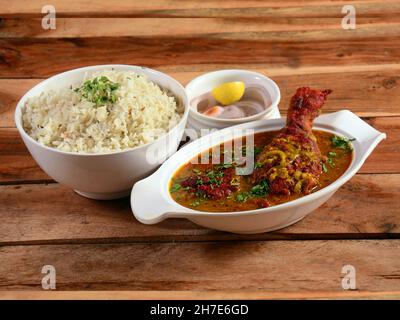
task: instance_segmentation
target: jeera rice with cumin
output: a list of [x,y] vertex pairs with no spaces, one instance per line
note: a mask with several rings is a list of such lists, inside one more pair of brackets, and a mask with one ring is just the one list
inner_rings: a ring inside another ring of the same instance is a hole
[[122,72],[109,70],[96,73],[86,79],[79,85],[61,89],[43,92],[38,96],[28,99],[22,110],[22,121],[24,129],[33,139],[47,146],[64,151],[73,152],[97,153],[118,151],[142,145],[155,140],[166,133],[179,122],[184,109],[176,98],[142,75],[132,72]]

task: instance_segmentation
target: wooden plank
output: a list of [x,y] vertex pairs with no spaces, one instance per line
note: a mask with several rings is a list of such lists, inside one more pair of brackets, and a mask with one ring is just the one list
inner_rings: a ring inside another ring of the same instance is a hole
[[317,38],[299,41],[293,32],[291,41],[276,41],[247,38],[233,39],[216,38],[198,36],[192,37],[120,37],[51,39],[17,38],[0,38],[0,74],[2,78],[37,77],[46,77],[55,73],[87,65],[117,63],[141,65],[155,68],[160,67],[184,71],[197,65],[202,65],[207,68],[217,65],[227,68],[240,67],[247,64],[252,65],[256,68],[275,68],[288,67],[294,70],[301,67],[367,65],[372,61],[376,64],[385,64],[398,63],[400,55],[399,30],[395,28],[391,36],[369,38],[367,42],[365,37],[350,39],[342,39],[339,46],[337,40],[324,40],[324,32],[320,32]]
[[[387,118],[373,118],[365,119],[368,123],[380,131],[387,133],[387,139],[381,142],[364,164],[360,171],[362,173],[400,173],[400,162],[395,160],[400,152],[400,117],[391,117]],[[393,157],[393,161],[389,159]]]
[[69,189],[58,184],[36,185],[0,186],[0,213],[2,220],[0,227],[0,245],[83,243],[97,243],[187,241],[253,240],[280,239],[326,239],[347,238],[351,239],[368,238],[400,238],[400,211],[397,204],[394,200],[400,192],[400,174],[381,174],[377,175],[357,175],[337,192],[328,202],[300,222],[292,226],[275,232],[255,235],[237,235],[205,229],[183,219],[169,219],[152,226],[144,225],[135,220],[132,214],[128,198],[112,201],[94,201],[79,196]]
[[400,299],[400,292],[361,292],[354,290],[344,290],[341,292],[311,292],[307,291],[293,292],[267,292],[259,290],[257,291],[225,291],[130,291],[47,291],[35,291],[0,291],[0,300],[45,300],[47,299],[54,300],[147,300],[236,300],[240,299],[253,300],[268,299],[266,300],[277,299],[310,299],[314,300],[325,299],[333,300],[338,299],[389,300]]
[[29,153],[15,128],[0,128],[0,183],[13,182],[11,181],[22,183],[32,181],[53,181],[50,177],[46,175],[36,163]]
[[349,31],[343,31],[339,18],[289,18],[281,17],[265,19],[243,18],[196,18],[195,23],[192,18],[112,18],[79,18],[57,18],[57,29],[42,29],[42,19],[38,18],[28,19],[15,18],[3,19],[0,25],[0,37],[7,38],[24,38],[28,37],[45,38],[75,38],[98,37],[119,37],[123,36],[136,37],[172,37],[205,36],[213,38],[236,39],[243,39],[250,38],[259,40],[280,41],[290,41],[295,38],[299,41],[315,40],[323,34],[324,40],[381,37],[399,34],[399,25],[400,19],[397,17],[357,18],[357,29]]
[[[44,181],[51,181],[51,178],[45,174],[32,158],[15,128],[0,128],[0,184],[33,183],[40,183]],[[365,173],[400,173],[400,163],[397,156],[400,152],[400,117],[381,117],[377,118],[368,118],[367,121],[377,129],[388,134],[388,138],[379,144],[377,148],[365,163],[360,172]]]
[[343,294],[341,283],[343,266],[351,264],[356,269],[356,289],[361,292],[400,292],[400,253],[399,248],[400,240],[377,240],[336,241],[253,241],[229,243],[225,242],[144,244],[94,245],[5,246],[0,248],[0,258],[1,290],[41,290],[41,270],[44,265],[53,265],[57,271],[56,284],[58,290],[198,290],[235,290],[248,291],[261,290],[267,292],[314,292],[326,291]]
[[323,111],[327,113],[337,111],[343,109],[348,109],[360,116],[368,117],[371,116],[389,116],[400,115],[397,99],[400,99],[400,91],[398,71],[392,70],[376,70],[378,71],[366,72],[344,73],[340,72],[332,74],[304,74],[285,76],[277,76],[272,78],[276,81],[280,88],[282,97],[280,107],[285,112],[295,89],[302,86],[308,86],[320,88],[330,88],[334,92],[329,96],[328,101],[325,105]]
[[[200,1],[158,0],[154,1],[138,0],[133,1],[123,0],[113,1],[112,5],[106,1],[53,0],[52,5],[56,8],[58,17],[82,16],[87,17],[168,17],[262,17],[266,18],[279,16],[288,17],[342,17],[341,9],[345,4],[350,4],[356,7],[358,15],[372,17],[386,15],[394,15],[400,11],[399,3],[395,0],[378,1],[374,0],[334,1],[319,1],[315,0],[307,1],[282,1],[278,2],[273,0],[259,1],[234,0],[221,2],[216,0]],[[49,3],[41,0],[17,1],[1,5],[0,16],[17,16],[42,17],[41,8]]]
[[[291,96],[297,87],[304,86],[310,86],[331,88],[333,92],[324,108],[324,112],[334,112],[345,108],[351,110],[360,116],[368,117],[381,116],[400,116],[400,91],[399,78],[400,64],[381,65],[343,68],[307,68],[296,70],[290,70],[283,68],[269,69],[265,67],[250,70],[263,73],[275,80],[280,88],[282,98],[279,106],[283,114],[287,110]],[[14,127],[14,109],[19,99],[32,87],[42,80],[38,79],[0,79],[0,127]],[[188,71],[180,72],[165,70],[165,68],[157,68],[166,72],[184,85],[204,71]],[[209,71],[224,68],[224,66],[215,66]],[[246,69],[246,65],[240,68]]]

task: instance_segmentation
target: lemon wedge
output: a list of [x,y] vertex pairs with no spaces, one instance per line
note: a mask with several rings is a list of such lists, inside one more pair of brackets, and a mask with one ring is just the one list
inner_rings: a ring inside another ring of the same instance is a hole
[[229,105],[234,103],[238,101],[242,98],[243,95],[245,90],[245,86],[243,82],[241,81],[237,81],[233,82],[230,82],[224,83],[214,88],[211,92],[211,93],[215,100],[216,100],[223,105]]

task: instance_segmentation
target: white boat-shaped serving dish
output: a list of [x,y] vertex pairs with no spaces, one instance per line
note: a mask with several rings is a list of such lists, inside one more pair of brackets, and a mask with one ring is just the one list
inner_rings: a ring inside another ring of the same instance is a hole
[[375,129],[348,110],[319,116],[314,122],[314,129],[326,131],[350,138],[356,139],[353,143],[354,153],[352,162],[347,170],[341,177],[325,188],[293,201],[270,207],[255,210],[235,212],[223,212],[219,213],[198,211],[190,209],[180,205],[171,198],[168,188],[170,179],[179,168],[201,152],[221,143],[243,136],[243,129],[253,129],[257,132],[262,132],[278,130],[284,126],[284,119],[262,120],[247,123],[231,127],[212,133],[186,145],[172,156],[151,176],[136,183],[132,189],[131,198],[131,206],[136,219],[145,224],[155,224],[167,218],[185,218],[199,225],[214,229],[236,233],[258,233],[276,230],[290,225],[300,220],[327,201],[338,189],[356,174],[373,150],[381,140],[385,139],[386,135]]

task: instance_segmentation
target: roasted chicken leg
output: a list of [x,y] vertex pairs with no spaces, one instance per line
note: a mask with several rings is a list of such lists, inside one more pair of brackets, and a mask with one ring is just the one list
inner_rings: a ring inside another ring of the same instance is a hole
[[316,139],[312,132],[312,125],[314,120],[318,115],[331,90],[316,90],[306,87],[302,87],[297,90],[295,95],[291,98],[290,105],[288,112],[286,125],[276,137],[260,152],[256,158],[256,165],[252,178],[254,182],[268,181],[271,194],[281,194],[288,195],[292,193],[296,193],[309,194],[318,184],[319,178],[322,173],[322,167],[321,162],[323,159],[317,144]]

